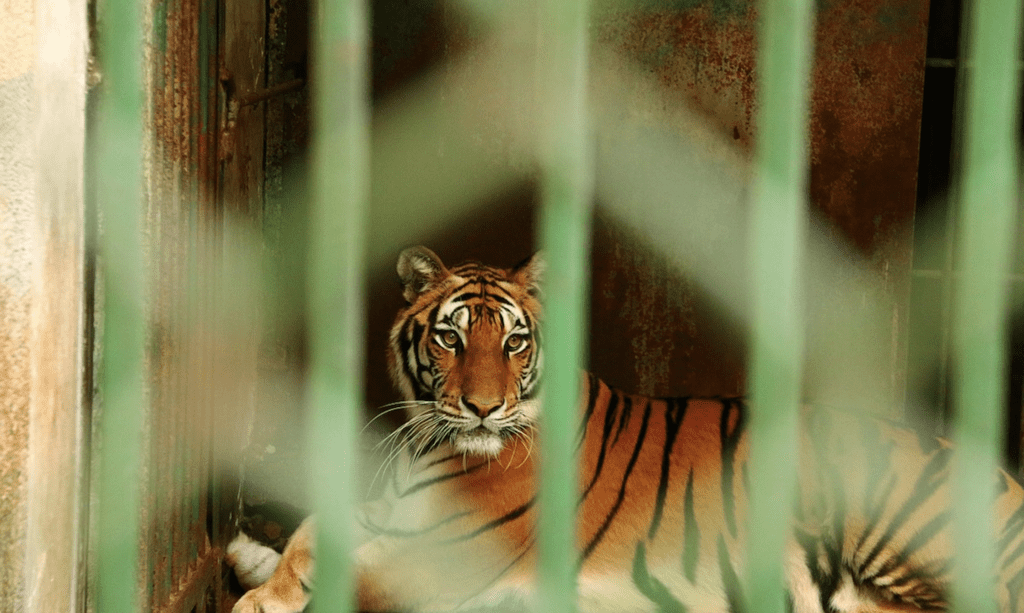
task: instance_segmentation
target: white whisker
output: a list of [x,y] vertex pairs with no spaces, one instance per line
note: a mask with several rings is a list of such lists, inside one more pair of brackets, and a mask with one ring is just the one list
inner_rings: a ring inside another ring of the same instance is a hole
[[378,413],[366,423],[360,432],[361,435],[366,429],[378,419],[383,416],[393,412],[405,409],[412,406],[432,405],[433,401],[401,401],[384,405],[380,408]]

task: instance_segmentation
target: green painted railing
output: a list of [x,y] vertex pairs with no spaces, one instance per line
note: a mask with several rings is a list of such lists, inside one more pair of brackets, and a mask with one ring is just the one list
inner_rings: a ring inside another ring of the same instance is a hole
[[991,583],[995,557],[994,540],[985,537],[992,534],[995,483],[992,477],[997,465],[1006,381],[1006,350],[1009,277],[1016,217],[1020,208],[1018,186],[1020,169],[1017,155],[1021,11],[1020,0],[976,0],[965,5],[968,26],[962,56],[974,66],[966,71],[963,165],[961,169],[959,262],[962,274],[955,301],[953,326],[956,376],[954,433],[957,450],[953,476],[954,545],[958,556],[951,600],[956,610],[975,613],[994,613],[997,609],[990,590],[978,589]]
[[539,239],[547,264],[544,283],[544,376],[543,407],[540,424],[541,460],[539,498],[537,611],[563,611],[569,613],[576,610],[576,550],[577,472],[576,443],[581,369],[584,362],[584,330],[591,201],[593,196],[593,165],[587,97],[589,0],[541,0],[539,45],[537,67],[540,113],[541,205]]
[[351,552],[354,544],[350,531],[356,479],[357,452],[356,425],[363,413],[363,330],[365,326],[364,234],[369,187],[369,105],[366,4],[361,0],[319,3],[314,19],[314,86],[313,203],[310,224],[310,251],[307,287],[310,307],[311,365],[309,377],[311,477],[310,486],[317,518],[317,609],[323,611],[343,611],[352,608]]
[[108,0],[97,5],[97,55],[105,74],[96,99],[96,121],[91,147],[96,169],[95,197],[101,219],[99,273],[103,285],[100,402],[96,403],[99,422],[98,501],[95,611],[140,611],[138,580],[141,464],[143,456],[143,430],[147,404],[144,392],[144,347],[146,336],[144,312],[144,263],[142,239],[142,158],[143,146],[142,17],[137,0]]
[[802,265],[807,229],[807,155],[808,87],[812,54],[812,4],[810,0],[765,0],[761,14],[757,63],[759,102],[752,202],[750,266],[753,280],[753,304],[750,365],[751,429],[749,549],[746,569],[750,612],[779,613],[785,610],[782,561],[789,528],[791,502],[795,494],[797,461],[796,436],[803,367]]

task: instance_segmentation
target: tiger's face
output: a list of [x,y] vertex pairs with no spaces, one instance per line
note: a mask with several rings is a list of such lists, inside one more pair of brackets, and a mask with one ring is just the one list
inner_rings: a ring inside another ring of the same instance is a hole
[[409,438],[418,449],[448,441],[458,453],[496,456],[511,438],[524,434],[537,418],[537,395],[543,358],[540,346],[538,284],[543,265],[538,255],[514,269],[502,269],[471,262],[447,269],[433,252],[421,246],[405,250],[400,256],[397,267],[409,305],[400,311],[390,333],[388,359],[392,378],[407,400]]

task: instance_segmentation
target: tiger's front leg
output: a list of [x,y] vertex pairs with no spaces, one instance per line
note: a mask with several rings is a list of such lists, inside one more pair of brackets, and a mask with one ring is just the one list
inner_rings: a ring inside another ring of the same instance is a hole
[[[289,540],[270,578],[265,578],[255,566],[261,563],[261,553],[274,553],[270,548],[254,544],[246,551],[234,551],[229,547],[228,562],[240,578],[246,576],[259,585],[245,594],[232,609],[232,613],[300,613],[308,606],[313,582],[315,551],[315,520],[310,516],[302,523]],[[396,604],[382,587],[372,580],[365,563],[361,563],[363,557],[379,557],[380,539],[365,544],[356,551],[357,569],[356,597],[359,611],[391,611],[397,608]]]
[[[309,602],[314,569],[315,526],[313,518],[306,518],[289,540],[279,562],[270,578],[254,589],[247,592],[232,609],[232,613],[301,613]],[[248,565],[248,560],[233,558],[229,555],[229,562],[241,577],[240,569]]]

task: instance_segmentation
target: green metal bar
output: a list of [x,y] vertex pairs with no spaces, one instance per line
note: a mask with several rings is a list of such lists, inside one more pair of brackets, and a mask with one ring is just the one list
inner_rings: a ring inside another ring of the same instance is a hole
[[544,334],[544,397],[540,431],[542,465],[539,493],[539,526],[538,611],[556,611],[569,613],[576,610],[576,512],[578,499],[576,444],[581,367],[583,362],[587,258],[593,185],[593,161],[586,94],[588,63],[588,0],[541,0],[538,81],[542,111],[540,134],[542,174],[542,206],[540,216],[539,239],[546,258]]
[[101,403],[99,410],[99,452],[96,611],[139,611],[139,584],[138,571],[140,474],[142,430],[147,409],[144,387],[144,347],[146,336],[144,312],[144,261],[141,238],[142,190],[142,112],[143,108],[141,8],[137,0],[106,0],[97,5],[97,53],[104,79],[97,93],[93,149],[97,171],[95,201],[102,219],[99,241],[103,300]]
[[[352,566],[350,561],[354,540],[350,530],[356,479],[356,425],[363,409],[364,262],[366,215],[369,192],[369,100],[367,46],[367,9],[363,0],[320,1],[314,14],[314,89],[313,198],[310,220],[310,255],[307,282],[311,339],[311,364],[309,398],[312,412],[309,435],[312,479],[310,489],[318,519],[317,548],[317,608],[323,611],[344,611],[352,609]],[[318,487],[319,483],[332,483],[330,488]]]
[[806,215],[808,163],[807,157],[808,85],[812,54],[813,28],[811,0],[766,0],[762,6],[759,28],[758,81],[759,102],[751,226],[751,267],[753,274],[753,310],[750,378],[751,402],[750,517],[748,527],[747,592],[750,612],[779,613],[785,610],[782,559],[788,533],[791,504],[796,489],[798,408],[800,400],[803,349],[801,265],[807,229]]
[[954,547],[957,554],[955,578],[951,592],[954,609],[976,613],[995,613],[997,609],[992,590],[979,587],[992,585],[995,554],[993,531],[994,474],[998,463],[1006,371],[1005,361],[1009,278],[1018,200],[1017,132],[1020,76],[1016,66],[1020,52],[1021,9],[1019,0],[975,0],[968,15],[969,28],[963,55],[974,67],[966,72],[966,96],[963,164],[961,182],[961,234],[957,253],[962,273],[954,305],[954,341],[956,349],[955,432],[957,454],[953,470]]

